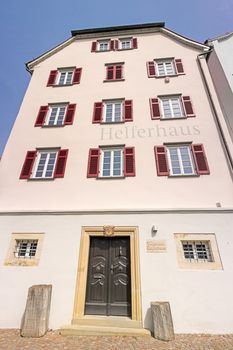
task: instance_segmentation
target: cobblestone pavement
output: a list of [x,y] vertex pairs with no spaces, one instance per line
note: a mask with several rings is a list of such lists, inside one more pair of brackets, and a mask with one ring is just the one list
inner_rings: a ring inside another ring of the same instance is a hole
[[80,336],[76,337],[66,336],[66,337],[59,335],[59,331],[52,331],[47,333],[47,335],[41,338],[22,338],[19,334],[19,330],[13,329],[2,329],[0,332],[0,350],[72,350],[233,350],[233,335],[176,335],[175,340],[174,341],[166,342],[158,341],[151,337],[133,337],[111,336]]

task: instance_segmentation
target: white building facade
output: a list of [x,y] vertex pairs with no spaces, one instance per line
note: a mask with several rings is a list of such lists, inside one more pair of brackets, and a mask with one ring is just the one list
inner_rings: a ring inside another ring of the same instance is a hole
[[208,66],[219,100],[222,110],[224,116],[232,139],[233,141],[233,64],[232,60],[233,50],[233,32],[211,39],[207,40],[206,43],[211,46],[211,50],[207,57],[207,62]]
[[[1,303],[0,327],[19,327],[29,287],[35,284],[53,284],[50,328],[60,328],[64,325],[81,325],[86,319],[126,317],[138,326],[152,330],[150,301],[168,301],[171,307],[175,333],[231,333],[233,321],[232,280],[233,267],[232,252],[233,246],[232,231],[233,213],[232,170],[230,162],[230,135],[211,81],[205,57],[209,47],[183,37],[165,28],[162,23],[72,31],[72,38],[26,65],[33,74],[0,164],[0,201],[1,243],[0,247]],[[224,141],[218,127],[213,106],[224,130]]]

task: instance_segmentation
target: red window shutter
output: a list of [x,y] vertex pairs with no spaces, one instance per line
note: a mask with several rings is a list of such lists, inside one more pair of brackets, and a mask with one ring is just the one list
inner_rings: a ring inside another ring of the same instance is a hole
[[99,165],[100,151],[97,147],[97,149],[90,149],[89,152],[88,166],[87,175],[89,177],[98,177],[99,169]]
[[117,40],[115,40],[115,50],[118,50],[119,48],[119,41]]
[[196,170],[198,174],[210,174],[209,168],[203,145],[201,144],[193,144],[192,146],[192,150],[195,163],[196,167]]
[[95,41],[93,42],[92,43],[91,50],[92,52],[96,52],[97,48],[97,42]]
[[100,123],[102,121],[103,107],[103,103],[101,102],[95,102],[94,105],[93,116],[92,123]]
[[124,103],[124,119],[126,122],[133,121],[133,101],[131,100],[125,100]]
[[153,61],[149,61],[151,62],[147,62],[147,67],[148,77],[155,77],[156,75],[155,62]]
[[185,113],[185,115],[188,117],[195,117],[190,96],[184,96],[182,97]]
[[109,80],[113,80],[114,74],[113,75],[114,71],[114,66],[107,66],[107,75],[106,79]]
[[110,40],[110,50],[115,50],[115,40]]
[[82,70],[82,68],[76,68],[74,72],[73,79],[72,83],[75,84],[79,84],[80,82]]
[[150,101],[151,114],[151,118],[152,120],[155,119],[160,119],[161,117],[159,102],[158,98],[151,98]]
[[134,147],[125,147],[124,150],[124,175],[127,176],[135,176],[135,160]]
[[133,49],[137,49],[138,47],[137,42],[137,38],[133,38],[132,41],[132,45]]
[[48,110],[48,106],[41,106],[38,113],[35,124],[34,126],[39,127],[37,126],[42,126],[44,124],[45,120]]
[[163,146],[155,146],[154,150],[155,154],[156,165],[157,171],[157,175],[160,176],[168,176],[169,174],[168,160],[167,159],[166,148]]
[[76,104],[69,104],[67,107],[66,113],[65,117],[64,122],[65,125],[69,125],[73,124],[74,116],[75,114]]
[[122,72],[123,68],[122,65],[117,65],[115,66],[116,74],[115,78],[118,79],[122,79]]
[[61,177],[59,178],[64,177],[65,170],[67,159],[68,153],[68,149],[60,149],[58,153],[55,168],[54,177],[56,178]]
[[28,151],[26,155],[26,157],[21,171],[20,178],[21,179],[26,179],[30,178],[33,166],[36,156],[37,152],[35,151]]
[[53,86],[55,83],[56,78],[58,71],[56,70],[51,70],[50,73],[49,78],[47,84],[47,86]]
[[176,70],[177,74],[184,74],[183,64],[181,59],[175,59]]

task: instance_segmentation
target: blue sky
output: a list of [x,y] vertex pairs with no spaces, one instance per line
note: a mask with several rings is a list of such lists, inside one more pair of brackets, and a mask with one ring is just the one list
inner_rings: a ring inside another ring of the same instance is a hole
[[3,0],[1,4],[0,17],[1,49],[0,62],[1,69],[0,80],[0,101],[1,105],[0,114],[0,155],[1,155],[17,114],[31,76],[25,69],[24,64],[68,38],[71,30],[97,27],[154,22],[165,22],[167,28],[198,41],[202,41],[220,35],[233,30],[233,0],[120,0],[114,1],[108,0],[41,0],[37,1],[21,0]]

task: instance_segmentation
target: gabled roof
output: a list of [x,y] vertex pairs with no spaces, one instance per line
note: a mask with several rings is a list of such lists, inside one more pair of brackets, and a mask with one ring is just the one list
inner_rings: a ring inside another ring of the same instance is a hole
[[26,69],[30,72],[32,72],[35,65],[53,55],[76,40],[81,39],[94,39],[102,37],[117,36],[123,35],[142,34],[158,32],[164,33],[166,35],[171,37],[176,40],[181,42],[186,45],[191,46],[201,51],[208,51],[210,47],[206,45],[188,38],[176,33],[171,30],[167,29],[164,22],[158,22],[156,23],[150,23],[130,25],[119,26],[99,28],[95,28],[78,30],[72,30],[71,33],[71,38],[70,38],[36,58],[26,63]]
[[231,37],[232,35],[233,37],[233,30],[232,32],[228,32],[222,35],[218,36],[214,38],[207,39],[205,42],[205,44],[210,44],[214,41],[222,41],[227,39]]

